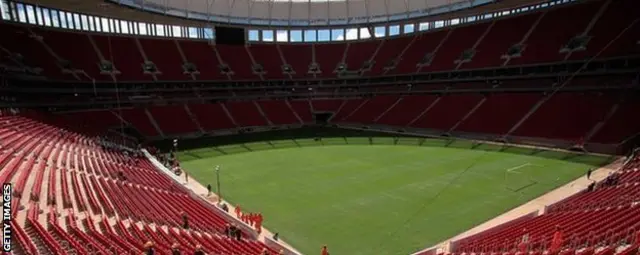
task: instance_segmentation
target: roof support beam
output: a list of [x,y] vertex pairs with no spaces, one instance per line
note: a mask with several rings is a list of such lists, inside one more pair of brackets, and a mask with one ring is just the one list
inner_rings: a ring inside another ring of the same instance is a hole
[[386,20],[388,21],[390,20],[389,15],[389,0],[386,0],[384,1],[385,5],[385,12]]
[[312,18],[311,12],[312,8],[311,7],[311,0],[309,0],[307,1],[308,11],[308,24],[311,24],[312,19],[311,16]]
[[291,21],[291,17],[292,11],[293,1],[291,0],[289,0],[288,5],[288,25],[292,26]]
[[410,10],[408,0],[404,0],[405,8],[405,17],[408,18],[409,18],[409,14]]
[[253,11],[252,13],[253,9],[254,1],[249,1],[249,4],[247,5],[249,17],[248,18],[250,24],[253,16]]
[[274,5],[273,1],[268,1],[268,16],[270,25],[272,25],[273,20],[272,19],[272,13],[273,3]]
[[[327,3],[327,17],[326,22],[327,26],[329,24],[331,19],[332,19],[331,14],[330,1],[325,2]],[[331,35],[330,36],[331,38]]]
[[[351,16],[350,15],[349,0],[347,0],[345,1],[346,9],[346,20],[347,24],[351,24],[349,19],[350,19]],[[346,33],[345,36],[346,38]]]
[[211,12],[212,8],[215,4],[216,0],[206,0],[204,1],[208,1],[207,8],[207,13],[208,15],[207,20],[210,21],[211,21],[211,17],[213,16]]
[[[235,0],[231,0],[231,2],[229,6],[228,15],[230,18],[232,15],[233,9],[235,5]],[[229,22],[231,22],[231,20],[229,17]]]

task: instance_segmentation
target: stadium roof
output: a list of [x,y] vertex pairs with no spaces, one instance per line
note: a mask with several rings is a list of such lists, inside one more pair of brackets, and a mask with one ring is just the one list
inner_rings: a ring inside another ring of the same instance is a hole
[[143,10],[172,16],[185,17],[191,19],[222,23],[277,26],[317,26],[374,23],[402,20],[422,17],[454,11],[494,2],[495,0],[109,0],[115,3]]

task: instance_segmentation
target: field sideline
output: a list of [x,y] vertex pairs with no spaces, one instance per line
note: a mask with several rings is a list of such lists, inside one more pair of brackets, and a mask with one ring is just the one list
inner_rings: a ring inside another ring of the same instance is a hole
[[245,210],[262,212],[265,217],[265,228],[280,233],[280,237],[305,254],[317,254],[322,245],[327,244],[332,254],[408,254],[430,246],[464,231],[580,176],[589,168],[608,163],[608,158],[485,144],[474,144],[470,142],[433,139],[380,137],[342,137],[338,138],[325,138],[320,141],[312,139],[296,139],[217,146],[179,152],[179,158],[183,167],[202,184],[215,184],[214,165],[221,165],[222,196],[225,200],[238,204]]

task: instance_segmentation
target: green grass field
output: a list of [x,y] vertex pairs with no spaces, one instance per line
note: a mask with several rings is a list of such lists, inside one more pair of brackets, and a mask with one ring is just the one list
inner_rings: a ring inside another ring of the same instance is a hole
[[371,139],[365,137],[326,138],[319,142],[312,139],[285,140],[213,147],[183,151],[179,155],[183,167],[202,184],[210,183],[215,187],[214,165],[220,165],[222,193],[225,200],[240,205],[245,210],[262,212],[265,217],[265,226],[305,254],[319,254],[320,246],[328,244],[331,254],[341,255],[376,254],[408,254],[438,243],[583,175],[588,168],[606,163],[607,158],[585,155],[579,155],[485,144],[475,144],[465,141],[449,141],[434,139],[379,137]]

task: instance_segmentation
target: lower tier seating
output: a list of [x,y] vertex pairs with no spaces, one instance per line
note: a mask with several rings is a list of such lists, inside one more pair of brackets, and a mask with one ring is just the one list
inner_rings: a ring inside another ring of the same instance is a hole
[[587,189],[548,207],[543,214],[531,217],[525,217],[459,240],[454,242],[453,251],[457,253],[468,253],[479,252],[490,253],[499,252],[513,254],[544,254],[549,251],[554,233],[561,232],[563,237],[558,250],[559,254],[636,254],[640,240],[636,239],[640,236],[640,208],[637,202],[640,197],[640,171],[638,167],[640,160],[640,155],[635,155],[623,168],[611,174],[604,180],[595,185],[593,189]]
[[26,112],[16,115],[0,110],[0,177],[3,182],[15,183],[12,214],[15,219],[12,223],[15,239],[15,254],[140,254],[148,241],[156,242],[155,249],[161,254],[169,254],[173,243],[179,243],[183,252],[193,253],[200,244],[208,254],[259,254],[264,249],[275,252],[253,238],[245,229],[240,240],[227,237],[225,231],[231,221],[212,205],[199,198],[161,172],[146,158],[137,151],[116,146],[100,137],[91,137],[47,124],[48,115]]

